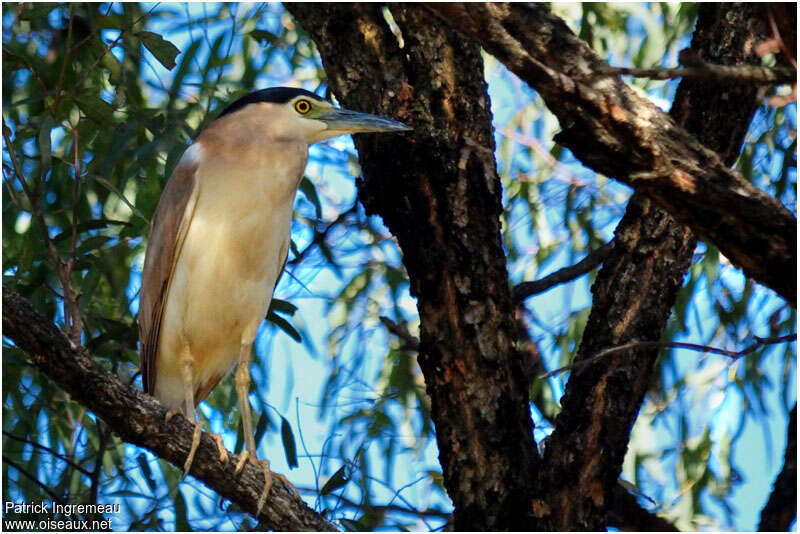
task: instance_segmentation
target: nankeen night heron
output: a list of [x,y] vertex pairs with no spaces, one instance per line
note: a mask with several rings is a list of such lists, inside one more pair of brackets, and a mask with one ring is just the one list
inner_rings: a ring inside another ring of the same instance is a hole
[[[345,134],[364,132],[398,132],[410,130],[405,124],[383,117],[341,109],[311,92],[301,89],[277,87],[256,91],[230,104],[199,136],[185,152],[166,185],[153,218],[142,275],[139,313],[140,356],[144,390],[158,398],[169,409],[168,418],[180,412],[195,425],[194,439],[183,469],[187,474],[200,441],[201,429],[194,410],[236,363],[235,382],[246,445],[237,465],[237,474],[247,459],[263,467],[267,483],[258,507],[262,507],[272,483],[267,459],[258,461],[248,398],[251,350],[258,327],[265,318],[275,286],[287,262],[294,197],[307,162],[308,148],[311,144]],[[215,436],[220,450],[220,461],[227,461],[220,437]]]

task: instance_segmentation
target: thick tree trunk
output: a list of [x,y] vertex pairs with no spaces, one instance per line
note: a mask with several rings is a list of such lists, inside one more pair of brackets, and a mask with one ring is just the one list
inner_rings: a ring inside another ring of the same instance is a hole
[[[562,129],[555,139],[592,169],[626,183],[638,192],[644,192],[677,219],[714,244],[748,276],[771,288],[793,305],[796,301],[797,227],[795,216],[779,202],[751,184],[645,98],[641,97],[624,84],[618,76],[606,74],[608,66],[557,17],[542,4],[429,4],[444,20],[478,42],[541,94],[547,106],[559,119]],[[757,43],[746,43],[751,49]]]
[[332,90],[345,107],[397,117],[415,128],[407,137],[362,135],[355,138],[363,173],[358,194],[368,213],[380,215],[399,242],[421,318],[419,361],[430,397],[445,484],[455,507],[456,530],[528,530],[532,479],[537,457],[532,436],[527,384],[514,353],[510,291],[500,233],[501,187],[495,168],[490,108],[479,47],[443,27],[431,13],[417,6],[392,5],[390,9],[405,43],[401,49],[377,5],[337,5],[285,4],[318,45]]
[[772,492],[761,514],[759,530],[763,532],[778,531],[788,531],[792,523],[796,519],[797,503],[797,408],[796,404],[790,415],[790,419],[787,431],[787,443],[785,451],[784,465],[774,483]]
[[[659,351],[650,349],[616,354],[572,373],[561,403],[563,408],[548,442],[539,484],[547,510],[552,510],[548,528],[560,530],[597,530],[606,527],[604,511],[613,496],[614,486],[622,467],[631,429],[648,386]],[[575,361],[588,358],[602,350],[635,340],[656,342],[660,338],[691,260],[696,243],[694,233],[641,193],[635,193],[616,232],[615,247],[605,262],[592,288],[593,306]],[[702,142],[716,151],[728,166],[734,163],[757,104],[755,87],[741,86],[720,88],[713,83],[682,81],[676,95],[670,114]],[[701,4],[691,49],[708,61],[725,65],[759,64],[751,45],[763,36],[755,31],[764,24],[754,24],[756,7],[731,4]]]

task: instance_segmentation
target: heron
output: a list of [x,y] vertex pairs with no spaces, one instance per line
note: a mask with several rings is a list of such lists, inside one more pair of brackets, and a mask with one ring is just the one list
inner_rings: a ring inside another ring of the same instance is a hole
[[[235,383],[246,446],[235,467],[237,476],[247,460],[263,468],[266,484],[258,504],[259,512],[269,494],[272,478],[268,460],[258,460],[249,399],[251,350],[258,330],[267,313],[271,299],[288,257],[294,199],[306,165],[309,145],[342,135],[369,132],[406,132],[412,128],[389,118],[339,108],[314,93],[300,88],[275,87],[252,92],[228,105],[185,151],[165,185],[152,220],[143,268],[138,317],[143,390],[167,406],[167,420],[180,413],[195,426],[192,445],[184,463],[183,476],[189,473],[202,431],[195,408],[235,366]],[[223,464],[228,459],[220,436],[214,435]],[[275,474],[289,489],[298,493],[283,475]]]

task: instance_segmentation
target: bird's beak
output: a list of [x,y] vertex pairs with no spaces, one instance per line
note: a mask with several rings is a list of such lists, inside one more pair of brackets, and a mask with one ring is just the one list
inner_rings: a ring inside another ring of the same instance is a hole
[[342,109],[334,109],[314,118],[327,123],[327,130],[345,133],[380,132],[392,132],[411,131],[412,128],[400,122],[385,117]]

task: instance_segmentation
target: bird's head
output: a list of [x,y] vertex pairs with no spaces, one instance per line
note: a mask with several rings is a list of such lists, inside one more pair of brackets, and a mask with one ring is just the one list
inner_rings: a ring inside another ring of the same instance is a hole
[[302,89],[281,87],[274,87],[250,93],[229,105],[219,116],[217,120],[236,115],[238,120],[245,120],[254,128],[262,131],[253,131],[253,135],[268,135],[274,138],[302,141],[311,144],[345,134],[372,132],[399,132],[413,130],[405,124],[385,117],[338,108],[328,101],[311,92]]

